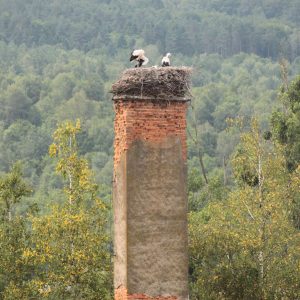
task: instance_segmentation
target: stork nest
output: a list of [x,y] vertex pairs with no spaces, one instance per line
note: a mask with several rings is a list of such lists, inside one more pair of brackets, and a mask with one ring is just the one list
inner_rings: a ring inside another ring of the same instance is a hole
[[121,96],[148,97],[156,99],[163,99],[170,100],[176,98],[191,97],[190,86],[192,69],[188,67],[151,67],[149,68],[134,68],[125,70],[119,80],[112,85],[111,92],[116,96]]

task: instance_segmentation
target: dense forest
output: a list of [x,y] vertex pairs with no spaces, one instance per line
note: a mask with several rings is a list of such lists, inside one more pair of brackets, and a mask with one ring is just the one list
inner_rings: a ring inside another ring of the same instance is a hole
[[[158,65],[165,52],[172,52],[172,65],[193,66],[192,90],[193,96],[188,113],[188,177],[190,252],[190,299],[300,299],[300,293],[300,168],[300,72],[300,2],[296,0],[214,0],[210,1],[198,0],[88,0],[52,1],[38,0],[0,0],[0,247],[2,254],[0,261],[0,299],[100,299],[112,299],[112,229],[111,194],[113,143],[113,110],[110,89],[123,70],[130,67],[129,56],[133,48],[144,48],[150,60],[149,66]],[[70,187],[70,177],[76,178]],[[66,142],[72,138],[72,147]]]

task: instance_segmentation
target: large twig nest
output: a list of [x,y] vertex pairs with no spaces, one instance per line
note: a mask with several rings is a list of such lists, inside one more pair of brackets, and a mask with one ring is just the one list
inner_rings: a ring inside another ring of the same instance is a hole
[[122,96],[149,97],[160,99],[172,100],[172,97],[178,98],[191,97],[190,86],[192,69],[188,67],[151,67],[149,68],[134,68],[125,70],[119,80],[115,83],[112,86],[111,92],[116,96]]

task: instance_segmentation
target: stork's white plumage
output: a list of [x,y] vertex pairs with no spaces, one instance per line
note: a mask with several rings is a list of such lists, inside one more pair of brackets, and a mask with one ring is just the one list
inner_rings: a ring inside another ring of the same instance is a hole
[[140,56],[144,56],[145,52],[143,49],[136,49],[138,50],[133,50],[133,53],[132,51],[131,56],[135,57],[135,58]]
[[171,53],[167,53],[166,56],[165,56],[162,58],[162,62],[160,63],[162,63],[162,67],[165,67],[170,66],[170,59]]
[[149,61],[149,60],[145,55],[145,51],[142,49],[136,49],[138,50],[133,50],[131,54],[130,61],[136,60],[139,63],[134,67],[141,67],[142,65],[146,65]]

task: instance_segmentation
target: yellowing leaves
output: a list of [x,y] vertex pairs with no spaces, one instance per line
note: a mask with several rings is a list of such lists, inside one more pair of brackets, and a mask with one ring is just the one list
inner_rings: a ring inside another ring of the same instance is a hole
[[58,149],[57,145],[53,143],[53,144],[50,145],[49,150],[49,156],[51,157],[55,157],[57,155]]
[[[52,206],[47,214],[39,215],[30,215],[28,219],[30,235],[30,239],[25,241],[25,228],[21,217],[10,220],[12,226],[6,228],[0,221],[0,247],[2,252],[0,258],[0,268],[6,270],[7,278],[5,283],[6,287],[5,291],[0,293],[0,298],[7,299],[76,299],[91,299],[111,299],[110,291],[111,283],[111,271],[110,256],[108,252],[107,217],[106,206],[97,196],[98,185],[94,183],[93,176],[87,161],[79,156],[76,141],[76,135],[82,128],[78,119],[74,127],[72,122],[68,121],[58,127],[53,136],[54,142],[49,149],[49,156],[58,158],[56,170],[66,180],[63,189],[67,198],[64,204]],[[13,264],[10,258],[13,257]]]
[[52,157],[57,156],[59,159],[56,168],[57,173],[62,175],[66,182],[65,189],[64,189],[70,204],[74,203],[79,204],[86,198],[93,197],[97,190],[97,186],[93,181],[93,175],[86,160],[78,156],[78,152],[76,139],[76,135],[81,129],[80,121],[78,119],[75,125],[69,121],[59,125],[53,136],[54,138],[54,143],[49,147],[49,152]]
[[36,256],[36,251],[29,249],[25,249],[23,252],[23,258],[27,258],[25,259],[30,258]]
[[[190,214],[189,223],[191,266],[193,270],[193,274],[197,279],[194,288],[199,291],[199,299],[210,299],[211,295],[218,295],[213,299],[298,299],[300,295],[300,269],[298,268],[300,260],[300,239],[299,234],[291,221],[292,204],[299,196],[299,169],[292,173],[288,173],[284,166],[284,160],[279,148],[273,148],[262,139],[257,123],[253,122],[250,132],[242,134],[241,144],[233,161],[234,168],[239,180],[239,187],[231,192],[228,197],[221,202],[207,205],[202,211]],[[257,181],[247,180],[253,178]],[[207,293],[205,298],[203,292]]]
[[76,122],[75,127],[77,131],[77,132],[81,130],[81,124],[80,119],[77,119]]

